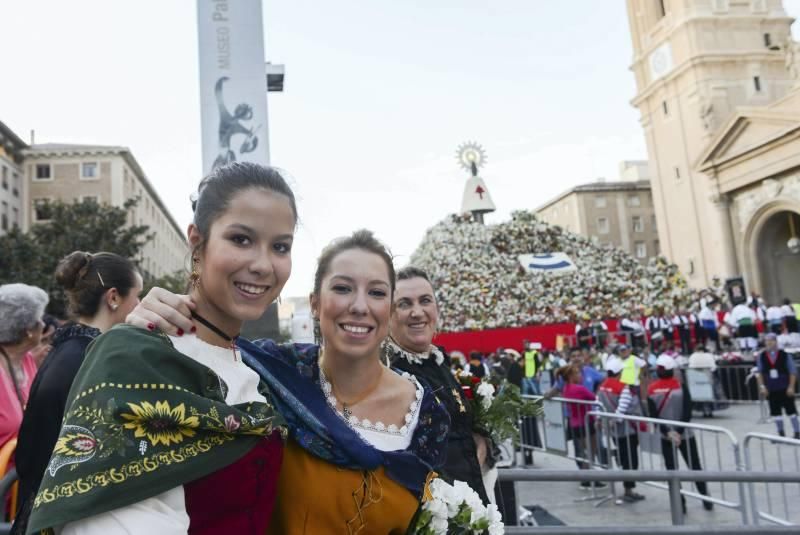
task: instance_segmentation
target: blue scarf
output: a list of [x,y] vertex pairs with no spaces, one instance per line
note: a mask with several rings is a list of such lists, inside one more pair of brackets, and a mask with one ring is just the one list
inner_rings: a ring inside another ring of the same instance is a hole
[[319,346],[308,344],[277,344],[268,339],[254,342],[238,339],[237,344],[241,351],[243,361],[269,385],[274,406],[284,418],[292,438],[312,455],[343,468],[372,471],[383,465],[387,475],[417,496],[421,497],[428,474],[444,465],[450,421],[447,411],[427,386],[421,402],[418,425],[413,434],[411,444],[407,450],[388,452],[381,451],[366,442],[330,407],[319,383]]

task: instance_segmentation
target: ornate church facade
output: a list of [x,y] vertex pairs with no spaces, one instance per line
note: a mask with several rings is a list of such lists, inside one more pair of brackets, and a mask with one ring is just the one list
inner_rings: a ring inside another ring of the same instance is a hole
[[780,0],[627,0],[634,54],[632,67],[639,91],[631,103],[640,110],[651,168],[651,181],[662,253],[678,264],[692,286],[705,287],[715,275],[724,278],[743,275],[748,287],[773,302],[786,297],[800,301],[800,175],[800,48],[791,38],[790,27],[793,21],[786,13]]

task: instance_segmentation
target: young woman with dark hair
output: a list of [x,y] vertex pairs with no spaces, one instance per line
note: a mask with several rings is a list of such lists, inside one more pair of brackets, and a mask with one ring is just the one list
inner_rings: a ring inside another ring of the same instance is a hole
[[56,269],[55,277],[67,296],[72,314],[77,320],[58,329],[53,338],[52,349],[40,367],[32,387],[19,434],[16,455],[16,465],[19,476],[19,506],[13,533],[24,533],[36,493],[58,437],[69,391],[73,381],[84,359],[86,348],[92,340],[118,323],[122,323],[136,305],[142,288],[142,278],[131,261],[118,255],[104,252],[92,254],[76,250],[61,260]]
[[[243,361],[234,341],[243,322],[259,318],[279,294],[291,271],[291,248],[297,217],[293,193],[278,170],[253,164],[239,162],[216,170],[201,183],[188,238],[192,251],[191,294],[198,323],[196,332],[165,336],[152,323],[144,330],[121,324],[95,339],[71,389],[61,430],[34,503],[28,531],[58,528],[62,535],[150,533],[183,533],[200,534],[266,532],[272,513],[282,450],[282,421],[274,409],[267,385]],[[104,286],[110,284],[101,271]]]

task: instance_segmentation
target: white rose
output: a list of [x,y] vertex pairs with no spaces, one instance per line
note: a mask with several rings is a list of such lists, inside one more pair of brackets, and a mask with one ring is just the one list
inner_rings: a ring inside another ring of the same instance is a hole
[[499,524],[502,528],[502,516],[500,513],[496,504],[489,504],[487,507],[487,517],[489,518],[490,524]]
[[448,530],[449,524],[447,518],[434,517],[431,522],[431,526],[434,531],[437,535],[446,535]]
[[443,519],[446,521],[448,517],[448,509],[446,503],[439,499],[436,499],[425,502],[424,509],[432,513],[434,519]]
[[493,385],[489,383],[484,381],[478,386],[477,391],[478,394],[485,397],[493,397],[495,393],[495,389]]

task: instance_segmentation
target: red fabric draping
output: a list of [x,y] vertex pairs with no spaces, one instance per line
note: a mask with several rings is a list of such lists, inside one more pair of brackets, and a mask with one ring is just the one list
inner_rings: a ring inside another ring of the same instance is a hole
[[[448,333],[439,333],[434,339],[434,344],[444,347],[447,352],[459,351],[467,355],[472,351],[487,353],[495,352],[499,348],[508,348],[521,351],[524,340],[541,343],[544,349],[555,349],[557,336],[564,336],[566,346],[575,345],[576,323],[556,323],[523,327]],[[610,332],[618,332],[618,320],[606,319],[605,322]],[[718,321],[722,326],[724,312],[718,312]],[[757,322],[758,329],[761,333],[764,328],[761,322]],[[676,328],[674,335],[674,340],[679,343],[679,339]],[[618,342],[625,342],[624,337],[618,336]],[[691,334],[694,339],[694,326],[691,326]]]
[[[524,340],[541,343],[544,349],[556,349],[556,340],[559,335],[563,336],[568,345],[567,337],[575,335],[576,323],[558,323],[523,327],[451,333],[439,333],[434,339],[434,343],[444,347],[447,352],[459,351],[467,355],[472,351],[487,353],[493,352],[500,348],[508,348],[521,351]],[[617,331],[618,320],[604,320],[610,332]]]

